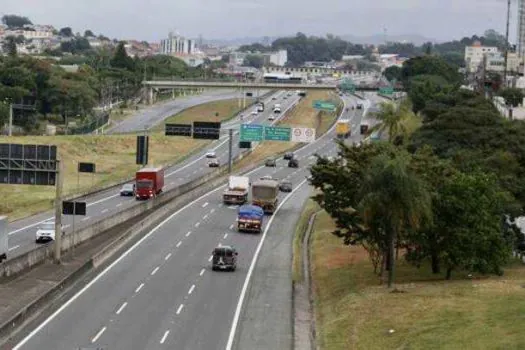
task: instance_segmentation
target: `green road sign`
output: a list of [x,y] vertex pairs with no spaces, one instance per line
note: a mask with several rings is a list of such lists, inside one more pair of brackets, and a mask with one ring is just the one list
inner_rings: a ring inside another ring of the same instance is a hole
[[240,131],[240,140],[241,142],[252,141],[261,141],[263,140],[264,128],[262,125],[246,124],[241,124]]
[[379,93],[387,95],[389,95],[393,94],[394,90],[393,87],[383,87],[379,89]]
[[341,90],[350,93],[354,93],[355,91],[355,84],[352,79],[348,78],[343,80],[339,87],[340,89]]
[[313,102],[313,108],[320,110],[334,111],[336,110],[336,106],[333,103],[329,102],[319,101],[317,100]]
[[291,128],[287,127],[274,127],[266,126],[264,129],[264,140],[277,141],[290,141],[291,137]]

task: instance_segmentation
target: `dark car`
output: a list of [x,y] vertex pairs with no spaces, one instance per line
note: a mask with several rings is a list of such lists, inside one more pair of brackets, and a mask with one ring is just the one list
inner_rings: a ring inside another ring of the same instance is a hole
[[363,105],[360,103],[358,103],[356,107],[358,108],[356,109],[362,109]]
[[298,159],[294,158],[290,159],[288,163],[288,167],[294,168],[298,168],[299,167],[299,163]]
[[123,196],[134,196],[135,194],[135,184],[124,184],[120,191],[120,195]]
[[216,159],[212,159],[208,162],[208,166],[211,167],[219,167],[219,161]]
[[265,161],[265,166],[268,167],[276,167],[276,160],[270,158]]
[[219,246],[214,249],[212,253],[212,270],[224,270],[235,271],[237,263],[237,258],[238,252],[233,247],[229,246]]
[[286,154],[285,152],[283,159],[285,160],[289,160],[294,158],[294,153],[292,152],[287,152]]
[[282,181],[279,185],[279,190],[282,192],[291,192],[292,190],[292,183],[289,181]]

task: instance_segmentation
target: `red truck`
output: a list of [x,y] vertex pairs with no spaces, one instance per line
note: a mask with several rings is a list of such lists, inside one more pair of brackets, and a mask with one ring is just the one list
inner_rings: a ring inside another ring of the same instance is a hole
[[164,185],[164,169],[160,168],[144,168],[136,172],[136,199],[148,199],[154,197],[161,192]]

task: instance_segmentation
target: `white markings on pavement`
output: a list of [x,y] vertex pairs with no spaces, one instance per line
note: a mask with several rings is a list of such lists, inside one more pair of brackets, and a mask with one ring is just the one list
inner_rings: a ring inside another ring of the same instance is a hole
[[234,228],[234,224],[231,224],[229,228],[230,229],[232,230]]
[[205,270],[204,268],[203,268],[200,273],[199,276],[202,276],[204,274]]
[[103,214],[109,211],[109,209],[105,209],[100,212],[103,213]]
[[192,231],[188,231],[185,236],[188,237],[190,234],[191,236]]
[[176,246],[177,248],[181,246],[180,245],[182,244],[182,241],[179,241]]
[[91,342],[94,343],[96,342],[105,331],[108,328],[105,326],[94,336],[96,337],[93,337]]
[[228,235],[228,233],[225,233],[223,239],[226,239]]
[[184,304],[180,304],[180,305],[177,310],[176,314],[179,315],[182,310],[184,306]]
[[200,223],[201,222],[197,222],[195,225],[195,227],[199,227]]
[[120,203],[115,206],[118,207],[122,206],[123,203]]
[[151,273],[152,276],[156,274],[156,273],[159,269],[161,267],[156,267]]
[[215,209],[211,209],[210,212],[210,214],[214,213]]
[[80,220],[82,221],[86,221],[90,219],[92,217],[88,216]]
[[213,255],[211,256],[210,257],[208,260],[210,263],[212,261],[213,257]]
[[116,312],[117,315],[119,315],[124,309],[127,305],[127,302],[124,302]]
[[135,293],[137,293],[144,287],[144,283],[142,283],[136,288]]
[[172,253],[168,253],[165,257],[165,260],[168,260],[172,255]]
[[16,249],[20,247],[20,245],[16,245],[16,246],[11,247],[7,250],[10,251],[11,251]]
[[204,221],[206,218],[207,220],[208,214],[205,214],[203,217]]
[[170,182],[171,187],[172,186],[175,185],[175,182]]
[[72,225],[66,224],[68,225],[64,225],[63,228],[66,229]]
[[169,330],[166,330],[163,336],[160,341],[160,344],[163,344],[165,341],[170,332]]
[[195,285],[193,284],[190,288],[188,292],[188,296],[189,294],[190,296],[195,288]]
[[205,208],[207,205],[208,207],[208,204],[210,203],[206,202],[202,205],[202,208]]

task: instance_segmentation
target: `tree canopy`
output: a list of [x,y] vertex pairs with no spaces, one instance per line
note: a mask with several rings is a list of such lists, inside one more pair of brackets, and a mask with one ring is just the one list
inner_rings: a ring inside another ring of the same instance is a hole
[[21,28],[25,25],[31,25],[32,23],[27,17],[10,14],[9,14],[2,16],[2,23],[11,29]]

